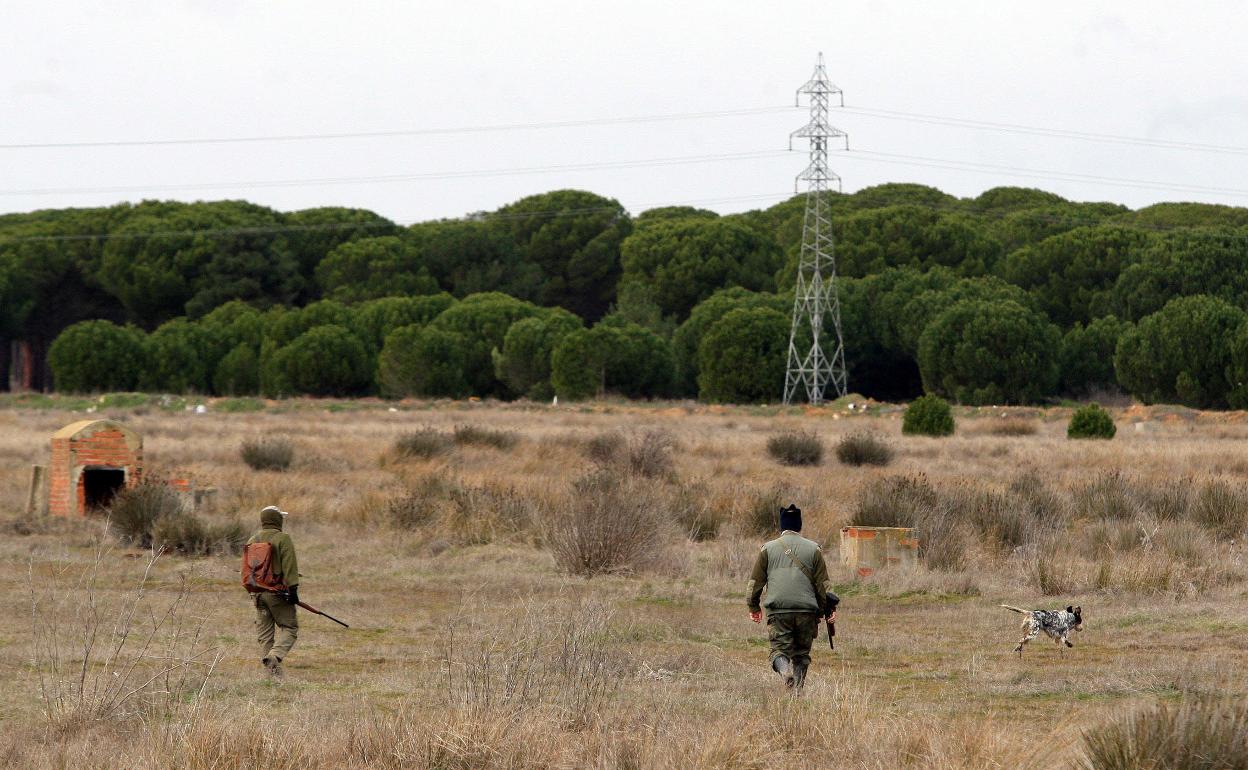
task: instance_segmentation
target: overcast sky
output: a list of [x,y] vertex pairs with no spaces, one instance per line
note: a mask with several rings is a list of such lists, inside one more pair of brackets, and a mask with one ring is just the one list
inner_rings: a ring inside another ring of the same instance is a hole
[[[228,0],[125,2],[0,0],[0,146],[0,211],[107,204],[127,200],[244,198],[285,210],[327,205],[367,207],[402,223],[492,209],[526,195],[564,187],[586,189],[618,199],[634,213],[653,206],[687,202],[728,213],[768,205],[790,193],[805,160],[800,153],[651,166],[635,162],[780,151],[806,117],[799,109],[760,111],[735,116],[533,129],[280,142],[40,148],[13,145],[393,131],[780,108],[790,104],[821,50],[850,107],[1248,149],[1248,62],[1243,35],[1248,9],[1241,2],[975,2],[960,0],[835,3],[722,0],[367,2]],[[1209,152],[970,129],[841,112],[831,122],[849,132],[852,152],[831,159],[849,191],[888,181],[920,182],[966,197],[998,185],[1037,186],[1077,200],[1113,200],[1136,207],[1168,199],[1248,204],[1248,150]],[[898,163],[915,157],[1034,170],[1047,179]],[[592,164],[632,164],[621,167],[453,178],[430,178],[453,173]],[[1161,189],[1071,180],[1070,173],[1221,190]],[[380,176],[410,178],[329,184],[308,181]],[[217,185],[211,189],[159,189],[163,186]]]

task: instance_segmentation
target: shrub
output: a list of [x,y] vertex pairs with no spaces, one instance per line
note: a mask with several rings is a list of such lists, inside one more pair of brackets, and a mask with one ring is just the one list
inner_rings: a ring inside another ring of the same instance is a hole
[[662,557],[664,543],[668,535],[661,503],[655,499],[652,484],[645,480],[607,471],[597,471],[575,482],[572,496],[564,505],[552,506],[543,520],[543,538],[550,548],[559,568],[566,572],[587,577],[611,573],[635,573],[656,565]]
[[892,461],[894,454],[893,450],[882,438],[875,434],[867,431],[861,431],[844,436],[836,447],[836,455],[839,461],[843,464],[855,466],[868,465],[883,466],[887,465]]
[[714,540],[718,535],[723,521],[722,513],[714,509],[710,503],[709,491],[704,484],[683,484],[677,486],[671,496],[669,507],[672,517],[678,524],[689,539],[696,541]]
[[551,385],[560,397],[573,400],[589,398],[604,392],[616,392],[631,398],[664,396],[670,392],[674,370],[670,344],[657,334],[634,323],[615,318],[605,320],[589,330],[577,329],[562,336],[551,355]]
[[904,434],[911,435],[944,436],[952,435],[955,429],[955,425],[951,407],[944,399],[932,394],[928,394],[914,400],[907,408],[904,414],[902,430]]
[[772,458],[783,465],[796,466],[809,466],[821,464],[824,449],[822,441],[815,433],[806,431],[793,431],[771,436],[767,442],[767,451]]
[[253,470],[264,470],[283,471],[287,470],[293,461],[294,453],[293,442],[283,437],[267,437],[263,438],[245,440],[240,447],[240,455],[243,461]]
[[1078,324],[1065,333],[1060,348],[1059,357],[1063,392],[1073,394],[1085,394],[1098,390],[1117,389],[1113,360],[1118,341],[1130,325],[1111,315],[1090,322],[1086,327]]
[[47,359],[56,389],[63,392],[129,391],[134,389],[147,368],[146,339],[142,331],[129,327],[120,327],[104,319],[74,323],[59,334],[48,350]]
[[435,521],[440,505],[447,493],[448,483],[436,476],[426,476],[413,485],[405,495],[389,500],[386,507],[387,516],[391,524],[400,529],[415,529]]
[[149,391],[172,393],[207,393],[211,390],[213,374],[224,351],[220,349],[220,342],[201,325],[180,318],[165,323],[147,336],[147,365],[144,376],[140,378],[140,388]]
[[674,439],[669,432],[658,430],[650,430],[632,438],[628,443],[628,469],[633,474],[649,478],[671,475],[673,470],[672,452],[675,445]]
[[755,491],[749,503],[745,513],[745,529],[751,533],[766,536],[775,536],[779,531],[779,510],[792,502],[792,497],[787,489],[777,484],[768,489]]
[[205,536],[205,543],[206,553],[239,554],[248,538],[248,530],[237,518],[207,525]]
[[1080,517],[1092,519],[1117,520],[1130,520],[1137,516],[1139,509],[1136,491],[1132,483],[1121,472],[1113,471],[1100,474],[1086,485],[1075,490],[1074,495],[1075,510]]
[[1228,539],[1240,539],[1248,528],[1248,495],[1221,479],[1208,482],[1197,494],[1190,513],[1192,520],[1221,537]]
[[626,439],[622,434],[615,432],[604,432],[588,438],[584,443],[584,453],[590,460],[599,465],[608,465],[616,462],[626,449]]
[[402,457],[417,457],[426,459],[431,458],[449,451],[452,446],[451,439],[435,429],[426,427],[415,431],[406,433],[397,438],[394,445],[395,452]]
[[1067,437],[1071,439],[1097,438],[1104,439],[1112,439],[1117,432],[1112,417],[1096,403],[1091,403],[1075,411],[1068,426]]
[[956,507],[956,502],[944,497],[921,476],[911,477],[898,476],[878,480],[864,489],[851,516],[850,524],[859,526],[902,527],[914,528],[919,541],[919,554],[930,568],[943,570],[957,570],[964,566],[967,547],[966,524],[958,516],[962,513]]
[[493,359],[496,377],[513,393],[534,398],[548,399],[554,392],[551,383],[551,358],[554,349],[565,336],[584,327],[580,319],[561,308],[553,308],[545,316],[522,319],[512,324],[507,330],[501,349],[494,351]]
[[152,547],[188,555],[198,555],[207,553],[210,549],[206,528],[199,518],[189,513],[166,514],[157,519],[152,528]]
[[504,450],[512,448],[519,440],[517,434],[511,431],[496,430],[472,425],[459,425],[454,428],[453,435],[453,442],[458,445],[472,445],[489,446],[497,449]]
[[108,519],[110,530],[123,543],[141,548],[150,548],[153,543],[153,529],[159,519],[183,514],[183,501],[180,495],[166,484],[153,481],[145,481],[133,487],[119,491],[108,510]]
[[1086,770],[1135,770],[1139,768],[1165,768],[1169,770],[1207,770],[1213,768],[1248,768],[1248,701],[1214,696],[1187,697],[1178,703],[1163,703],[1129,715],[1115,722],[1086,731],[1083,736],[1082,754],[1077,766]]

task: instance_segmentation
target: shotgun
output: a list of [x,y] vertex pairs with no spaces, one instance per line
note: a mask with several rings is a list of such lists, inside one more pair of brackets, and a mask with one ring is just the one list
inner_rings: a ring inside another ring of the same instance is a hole
[[325,617],[334,622],[344,627],[349,628],[348,624],[328,614],[313,607],[302,601],[297,601],[296,605],[303,608],[308,611]]
[[835,634],[835,622],[831,620],[827,620],[826,623],[828,635],[829,647],[831,650],[835,650],[835,644],[834,640]]

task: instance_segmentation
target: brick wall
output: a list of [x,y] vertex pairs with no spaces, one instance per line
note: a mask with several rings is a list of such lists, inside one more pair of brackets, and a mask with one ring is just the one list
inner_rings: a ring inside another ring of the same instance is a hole
[[100,421],[76,423],[54,434],[51,444],[51,460],[48,471],[49,483],[48,511],[50,515],[67,516],[73,515],[80,516],[86,515],[84,470],[95,468],[119,469],[125,471],[125,486],[132,487],[142,479],[143,452],[141,439],[134,433],[111,421]]

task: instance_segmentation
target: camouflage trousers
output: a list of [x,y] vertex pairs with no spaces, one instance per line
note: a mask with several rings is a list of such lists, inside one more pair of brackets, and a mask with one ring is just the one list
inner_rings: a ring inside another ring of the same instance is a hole
[[783,655],[795,666],[807,667],[810,662],[810,651],[818,633],[820,618],[817,613],[785,613],[768,615],[767,619],[770,647],[770,661],[774,662],[777,657]]
[[280,661],[286,658],[295,643],[298,632],[296,605],[287,602],[275,593],[266,592],[255,594],[257,640],[258,640],[263,658],[275,658]]

